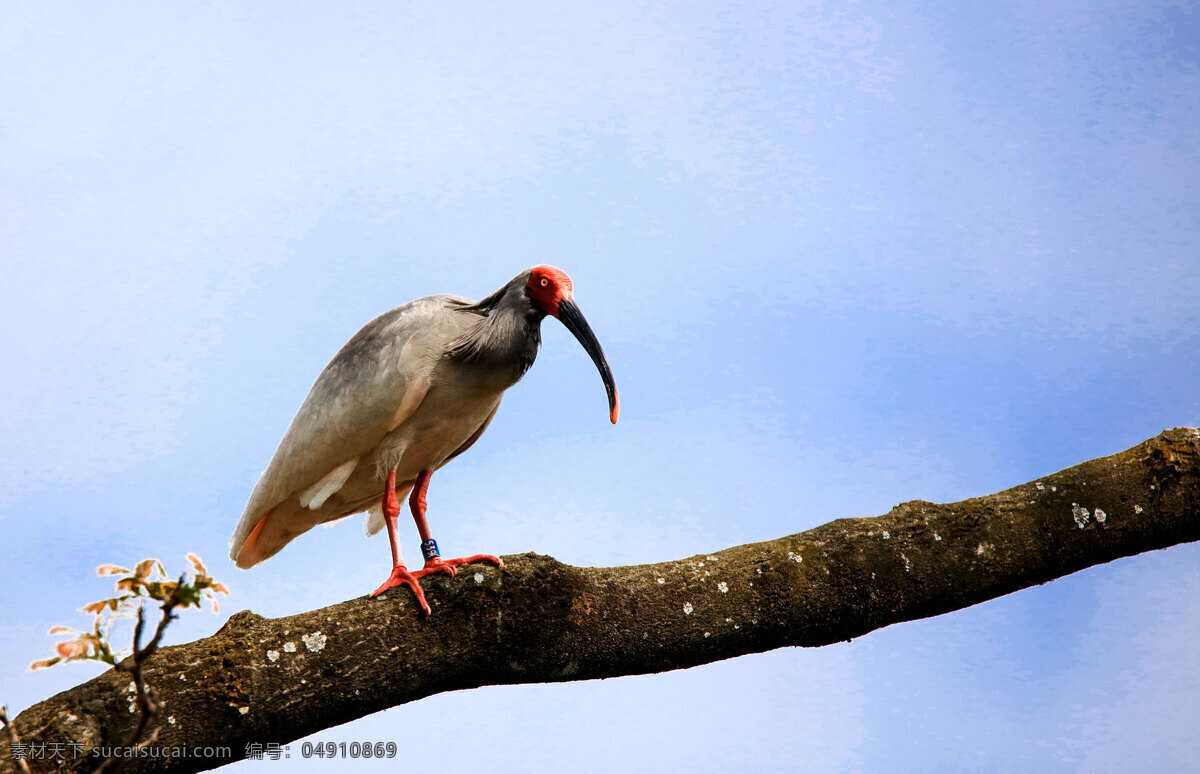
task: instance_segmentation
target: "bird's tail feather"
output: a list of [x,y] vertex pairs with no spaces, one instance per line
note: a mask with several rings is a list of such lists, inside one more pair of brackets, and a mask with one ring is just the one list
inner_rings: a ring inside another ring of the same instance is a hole
[[260,546],[260,537],[267,524],[273,510],[268,509],[259,520],[240,547],[236,557],[236,564],[239,568],[246,569],[265,559],[267,555],[261,555],[263,546]]

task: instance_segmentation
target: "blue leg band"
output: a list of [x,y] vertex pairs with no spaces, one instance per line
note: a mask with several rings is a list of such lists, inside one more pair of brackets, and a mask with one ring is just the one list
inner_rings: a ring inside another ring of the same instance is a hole
[[429,538],[421,543],[420,547],[425,561],[427,561],[440,556],[437,544],[433,538]]

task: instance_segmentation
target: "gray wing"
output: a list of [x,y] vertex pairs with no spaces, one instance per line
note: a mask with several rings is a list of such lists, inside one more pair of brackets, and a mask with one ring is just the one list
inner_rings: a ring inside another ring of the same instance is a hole
[[[290,496],[316,483],[337,466],[372,452],[389,432],[403,422],[419,405],[429,387],[431,375],[447,344],[461,333],[468,316],[452,313],[453,308],[469,301],[452,296],[440,295],[419,299],[378,316],[355,334],[322,371],[289,426],[270,463],[255,486],[230,542],[231,558],[236,560],[244,542],[265,513]],[[360,460],[361,465],[375,461]]]

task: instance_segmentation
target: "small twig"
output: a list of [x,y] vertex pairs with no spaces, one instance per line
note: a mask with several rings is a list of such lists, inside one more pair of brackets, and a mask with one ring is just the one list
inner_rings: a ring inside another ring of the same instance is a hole
[[[172,593],[163,603],[161,607],[163,616],[158,624],[152,639],[145,648],[141,649],[139,661],[143,661],[151,655],[158,647],[168,623],[177,618],[173,611],[181,602],[181,590],[184,585],[185,575],[180,575],[176,588]],[[138,656],[139,641],[143,623],[140,608],[137,627],[135,631],[134,652]]]
[[11,748],[14,752],[14,757],[17,762],[17,765],[23,774],[32,774],[28,763],[24,757],[16,757],[15,752],[20,744],[20,739],[12,722],[8,717],[6,705],[0,705],[0,725],[3,725],[7,733]]
[[[162,616],[151,640],[142,648],[141,643],[145,620],[143,606],[139,606],[134,631],[132,656],[118,665],[116,669],[130,673],[136,692],[137,705],[140,712],[139,722],[127,742],[127,746],[136,750],[154,742],[159,734],[156,726],[146,733],[155,720],[162,706],[144,680],[143,665],[158,648],[168,623],[178,617],[173,612],[180,603],[180,592],[185,577],[181,576],[175,590],[161,605]],[[98,773],[112,770],[126,758],[108,758],[94,770]]]

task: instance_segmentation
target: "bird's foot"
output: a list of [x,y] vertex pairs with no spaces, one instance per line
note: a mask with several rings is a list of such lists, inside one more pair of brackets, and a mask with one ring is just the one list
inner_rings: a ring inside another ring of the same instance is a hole
[[427,573],[423,570],[419,570],[415,573],[409,572],[404,564],[396,564],[393,569],[388,579],[369,596],[376,597],[389,589],[406,585],[410,587],[421,607],[427,615],[431,613],[431,609],[418,582],[418,578]]
[[503,567],[503,561],[495,555],[478,554],[467,557],[444,559],[438,555],[426,560],[423,568],[412,573],[413,577],[418,578],[437,573],[446,573],[452,577],[456,575],[458,567],[463,565],[484,562],[493,564],[499,567]]

